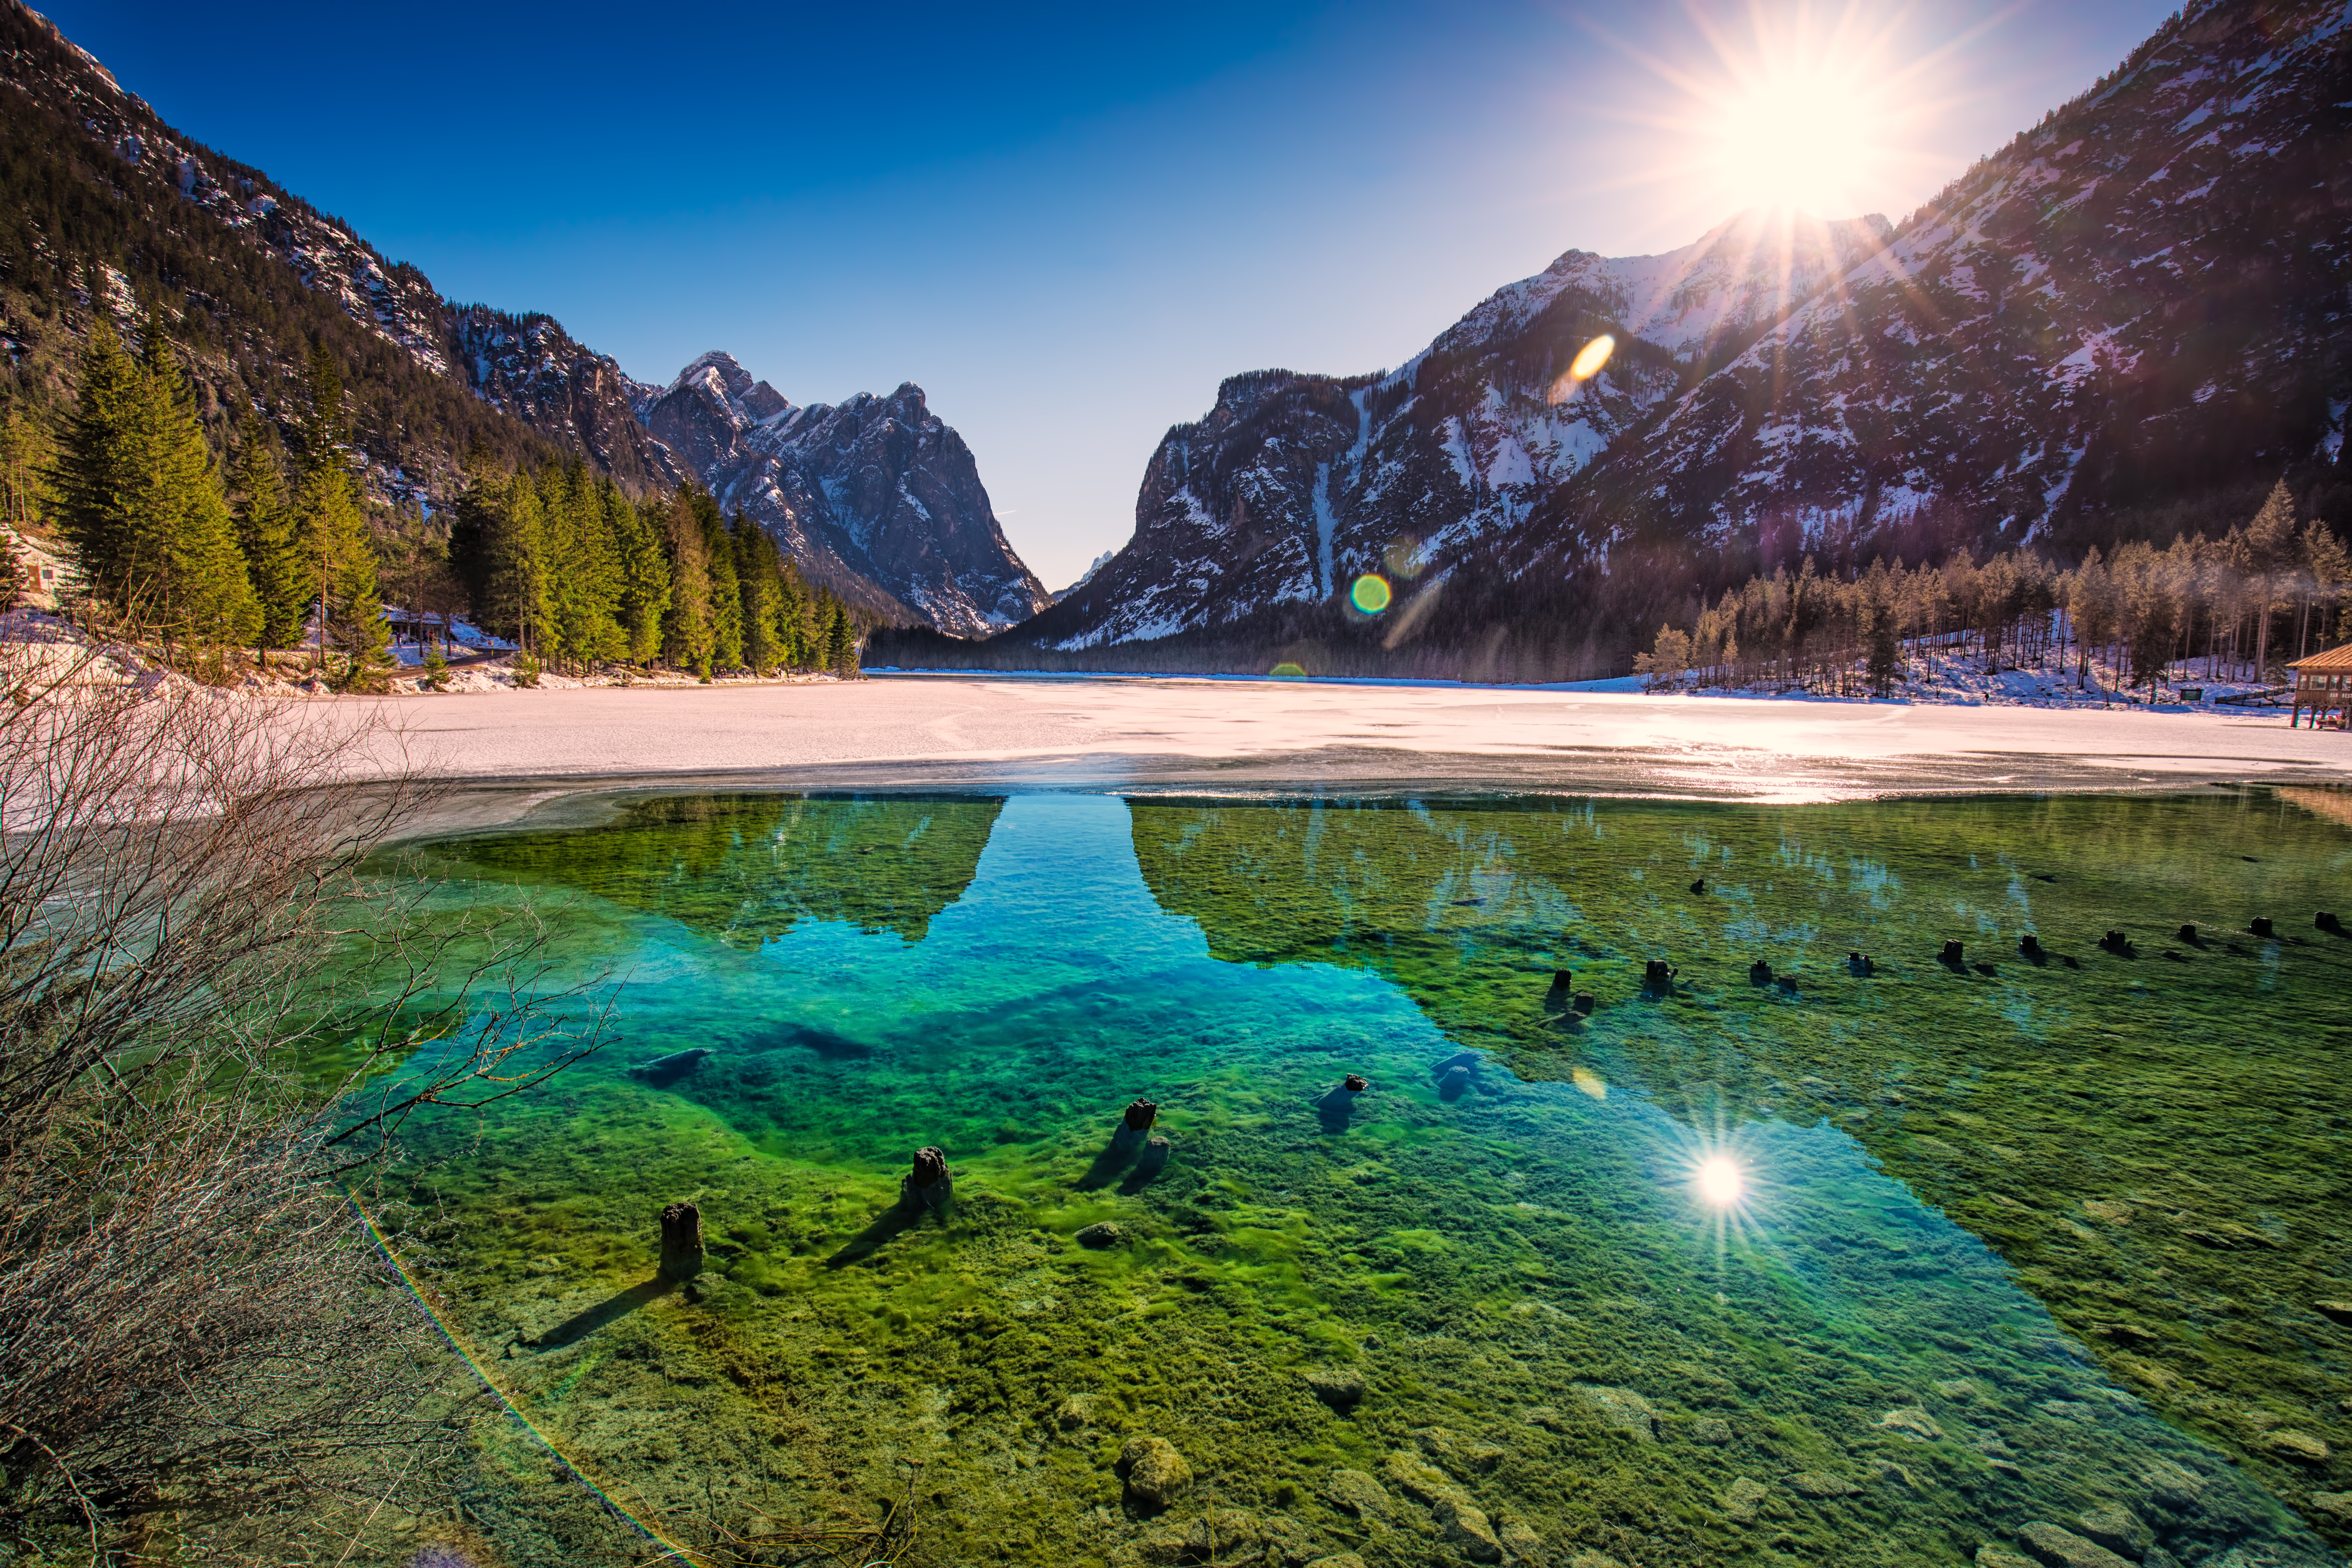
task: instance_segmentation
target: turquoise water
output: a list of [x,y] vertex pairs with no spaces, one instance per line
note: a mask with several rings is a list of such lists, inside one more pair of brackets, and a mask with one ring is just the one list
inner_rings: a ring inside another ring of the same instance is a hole
[[[475,1423],[479,1478],[460,1518],[415,1527],[478,1563],[640,1562],[653,1552],[579,1478],[664,1538],[704,1548],[730,1531],[856,1521],[911,1494],[921,1529],[906,1563],[1202,1561],[1303,1563],[1351,1551],[1368,1563],[1996,1563],[2041,1524],[2158,1564],[2332,1563],[2348,1405],[2347,1335],[2310,1304],[2348,1295],[2342,1222],[2346,948],[2307,929],[2352,860],[2342,816],[2271,798],[1760,809],[1557,801],[1240,805],[1040,795],[947,799],[734,796],[634,803],[613,824],[432,846],[446,901],[538,900],[566,973],[614,976],[613,1044],[543,1093],[427,1137],[414,1243],[451,1322],[571,1468],[493,1413]],[[648,1291],[662,1205],[700,1205],[709,1267],[688,1289]],[[1155,1177],[1105,1153],[1122,1106],[1150,1098],[1173,1153]],[[892,1218],[901,1174],[920,1145],[945,1151],[956,1185],[946,1213]],[[1123,1483],[1119,1456],[1143,1436],[1174,1446],[1192,1481],[1166,1500]],[[665,1089],[625,1069],[688,1047],[714,1054]],[[2276,905],[2284,942],[2222,936],[2248,900]],[[1946,972],[1927,936],[1950,930],[1996,970]],[[1545,1005],[1556,967],[1596,997],[1590,1016]],[[2139,935],[2129,959],[2092,945],[2124,908]],[[2177,904],[2210,923],[2168,961]],[[1675,962],[1675,986],[1644,996],[1644,957]],[[2022,924],[2060,961],[2028,966],[2013,948]],[[2191,1213],[2168,1181],[2219,1189]],[[1748,984],[1756,956],[1797,986]]]

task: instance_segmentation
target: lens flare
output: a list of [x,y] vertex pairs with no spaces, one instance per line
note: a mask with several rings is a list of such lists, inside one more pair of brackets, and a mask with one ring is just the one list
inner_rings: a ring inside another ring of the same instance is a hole
[[1390,605],[1392,596],[1391,585],[1385,579],[1376,574],[1366,574],[1356,579],[1349,592],[1350,600],[1358,610],[1368,616],[1380,614]]
[[1570,366],[1570,374],[1575,382],[1588,381],[1599,374],[1608,362],[1616,345],[1614,336],[1605,333],[1592,340],[1577,354]]
[[1744,1173],[1738,1164],[1728,1156],[1719,1154],[1707,1157],[1697,1166],[1694,1179],[1699,1195],[1708,1205],[1720,1208],[1727,1208],[1738,1203],[1744,1192]]
[[1270,677],[1281,679],[1299,679],[1307,676],[1307,671],[1299,665],[1294,662],[1284,661],[1276,664],[1269,671]]

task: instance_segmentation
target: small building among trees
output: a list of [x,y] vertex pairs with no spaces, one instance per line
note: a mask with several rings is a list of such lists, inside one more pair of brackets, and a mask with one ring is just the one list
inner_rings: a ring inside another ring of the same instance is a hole
[[2291,728],[2300,723],[2301,714],[2307,710],[2313,713],[2313,728],[2346,728],[2352,714],[2352,643],[2296,661],[2290,666],[2294,677],[2292,693]]

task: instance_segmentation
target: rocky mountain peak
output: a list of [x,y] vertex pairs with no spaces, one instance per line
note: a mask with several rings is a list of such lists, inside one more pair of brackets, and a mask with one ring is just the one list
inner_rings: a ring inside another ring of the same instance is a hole
[[836,405],[795,405],[724,352],[712,351],[689,363],[660,395],[643,403],[638,417],[677,464],[730,510],[740,510],[773,535],[809,575],[882,620],[930,625],[956,635],[982,635],[1029,617],[1051,598],[1006,542],[964,441],[929,407],[922,387],[908,381],[887,395],[859,393]]

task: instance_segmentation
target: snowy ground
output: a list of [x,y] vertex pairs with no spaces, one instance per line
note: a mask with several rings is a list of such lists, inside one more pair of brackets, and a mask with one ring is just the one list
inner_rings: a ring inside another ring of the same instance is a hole
[[513,786],[490,793],[512,804],[610,782],[778,783],[827,788],[1017,785],[1251,793],[1290,787],[1550,790],[1798,802],[1917,792],[2179,788],[2220,782],[2352,782],[2352,733],[2288,729],[2284,715],[1776,700],[1716,701],[1686,695],[1150,679],[1042,679],[935,676],[806,684],[658,689],[590,689],[341,700],[333,710],[349,723],[381,716],[393,729],[369,742],[379,767],[401,759],[429,773]]

